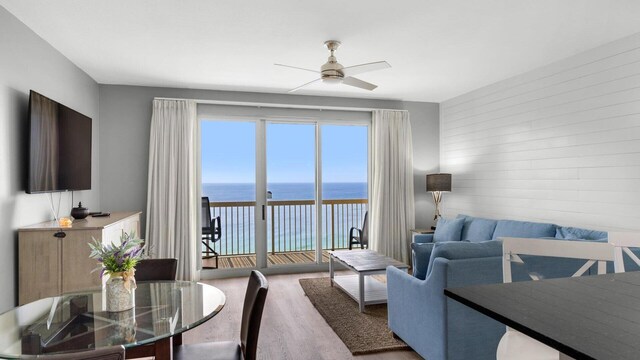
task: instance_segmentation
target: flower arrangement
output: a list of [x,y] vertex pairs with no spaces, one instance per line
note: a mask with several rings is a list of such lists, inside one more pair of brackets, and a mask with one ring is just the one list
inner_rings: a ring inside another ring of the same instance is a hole
[[103,244],[94,238],[92,243],[88,243],[91,249],[90,258],[98,260],[98,266],[94,271],[101,270],[100,277],[102,278],[106,275],[111,277],[122,276],[125,282],[125,286],[128,291],[130,287],[129,282],[131,281],[135,282],[134,276],[135,272],[135,266],[142,257],[143,247],[143,240],[135,238],[135,231],[130,234],[125,232],[120,238],[120,244]]

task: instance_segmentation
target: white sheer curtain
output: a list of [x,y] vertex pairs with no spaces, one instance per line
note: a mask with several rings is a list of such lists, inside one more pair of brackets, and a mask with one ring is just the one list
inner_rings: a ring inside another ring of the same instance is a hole
[[198,125],[195,102],[190,100],[154,100],[150,136],[146,236],[152,256],[156,258],[178,258],[177,278],[181,280],[198,280],[197,259],[198,232],[197,225],[200,203],[197,188],[198,179],[196,146],[198,131]]
[[373,250],[409,264],[409,230],[415,226],[414,190],[413,179],[413,157],[411,128],[408,111],[374,110],[372,118],[372,188],[370,212],[370,243]]

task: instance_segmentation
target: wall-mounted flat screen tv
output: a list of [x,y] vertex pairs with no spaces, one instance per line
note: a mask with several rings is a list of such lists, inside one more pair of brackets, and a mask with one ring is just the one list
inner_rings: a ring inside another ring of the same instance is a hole
[[29,118],[30,128],[29,132],[30,142],[27,193],[49,192],[75,190],[90,190],[91,184],[92,119],[50,99],[34,91],[30,91]]

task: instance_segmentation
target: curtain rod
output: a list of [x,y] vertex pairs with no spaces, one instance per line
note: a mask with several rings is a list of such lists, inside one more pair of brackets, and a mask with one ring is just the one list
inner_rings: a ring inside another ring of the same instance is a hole
[[233,101],[212,100],[194,99],[174,98],[158,97],[154,97],[154,100],[192,100],[199,104],[223,105],[238,106],[264,107],[279,108],[301,109],[320,110],[320,111],[325,110],[351,111],[360,112],[370,112],[374,110],[380,110],[401,111],[404,109],[394,109],[372,108],[345,107],[331,106],[302,105],[292,104],[270,103],[251,102]]

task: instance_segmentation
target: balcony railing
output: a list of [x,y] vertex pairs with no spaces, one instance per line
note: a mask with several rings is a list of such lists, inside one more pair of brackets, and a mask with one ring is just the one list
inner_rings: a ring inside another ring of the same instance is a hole
[[[269,253],[277,253],[315,250],[317,236],[316,225],[316,200],[272,200],[267,203],[266,211],[267,229],[267,246]],[[244,201],[240,202],[210,202],[213,216],[221,216],[222,238],[214,244],[214,249],[221,255],[243,255],[255,253],[255,223],[254,219],[255,201]],[[335,199],[337,200],[322,200],[322,249],[331,250],[348,248],[349,228],[354,227],[361,228],[364,215],[367,210],[367,199]]]

